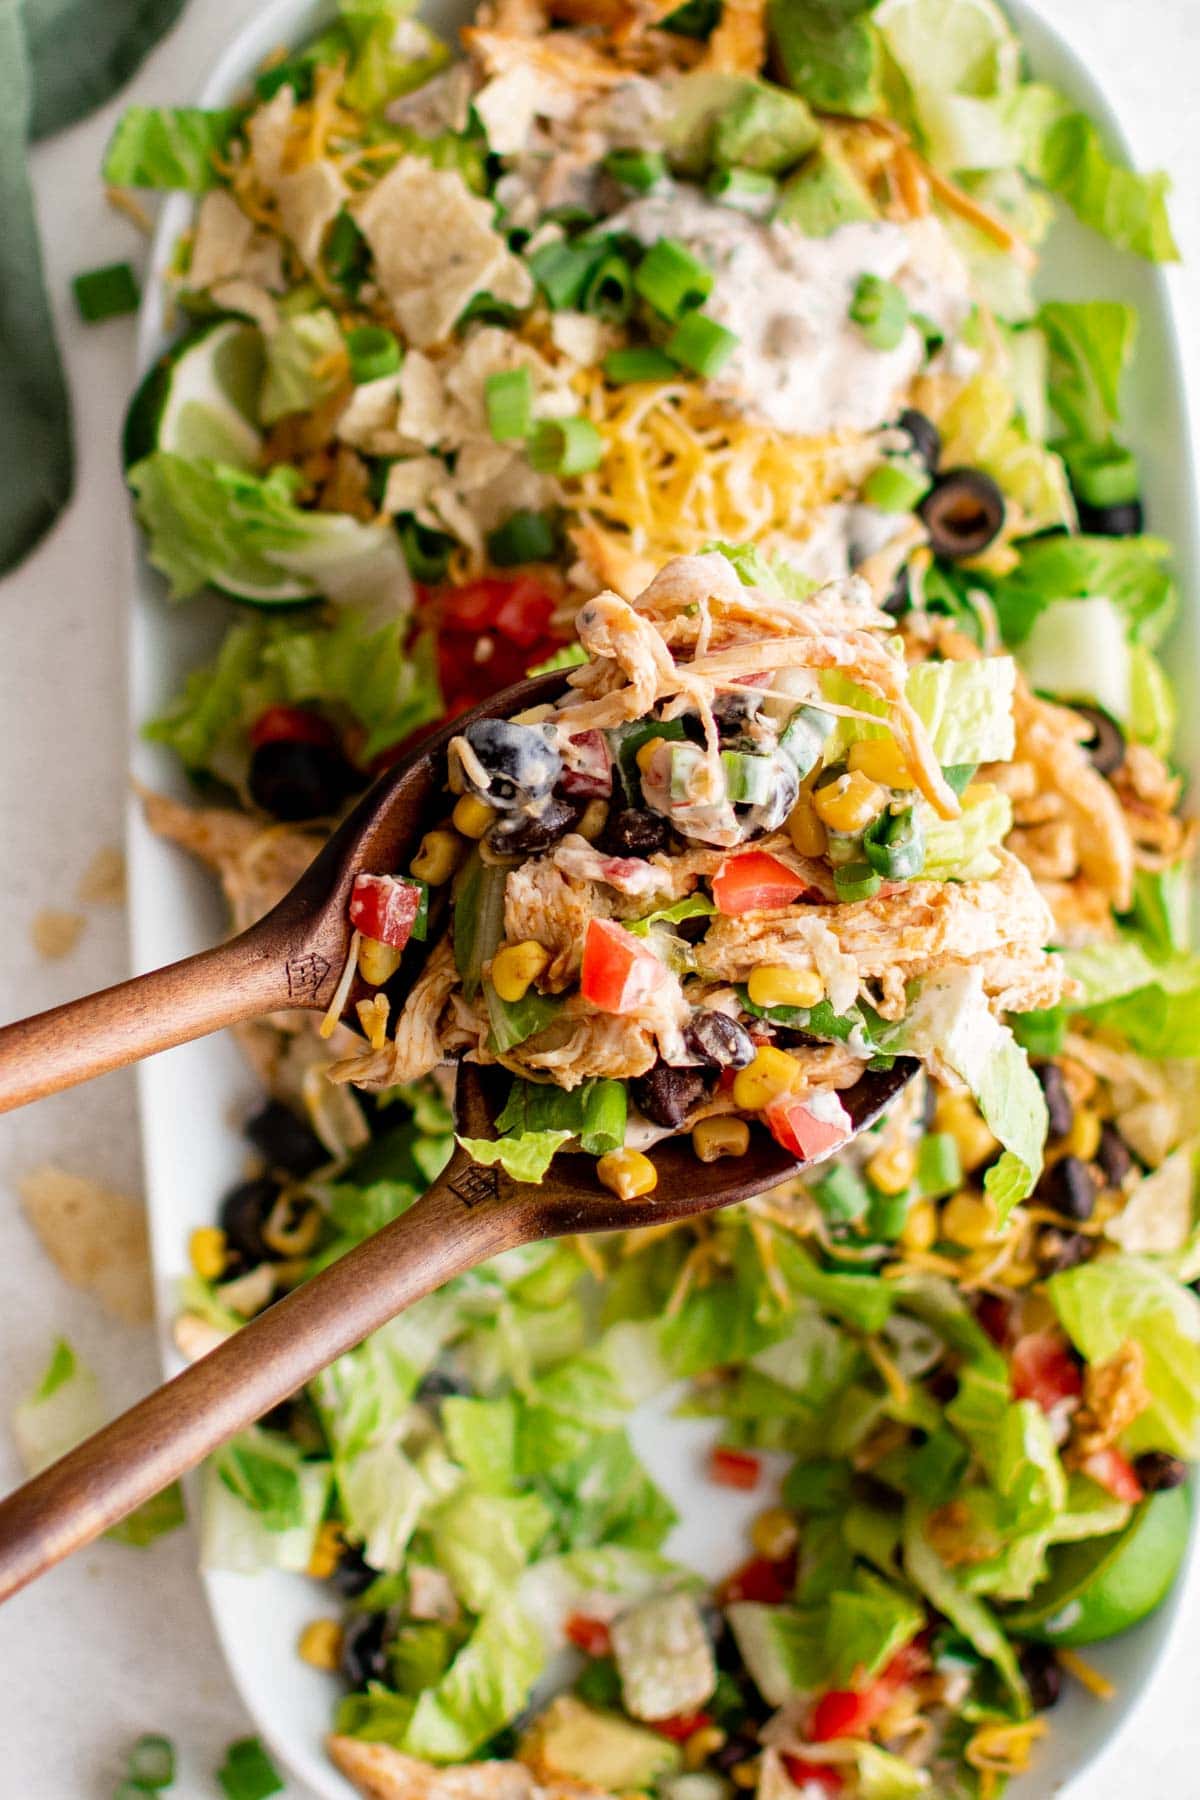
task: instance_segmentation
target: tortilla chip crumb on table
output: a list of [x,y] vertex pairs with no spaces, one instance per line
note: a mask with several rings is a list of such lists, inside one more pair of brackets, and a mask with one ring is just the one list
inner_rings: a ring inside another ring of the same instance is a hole
[[87,921],[78,913],[55,908],[46,908],[39,911],[32,920],[30,931],[31,940],[37,953],[45,959],[57,959],[67,955],[75,948]]
[[100,848],[90,860],[80,880],[77,890],[77,899],[84,904],[123,906],[126,900],[126,864],[123,852],[114,846],[105,846]]
[[453,1767],[439,1767],[406,1755],[387,1745],[332,1734],[326,1742],[332,1760],[368,1800],[609,1800],[609,1791],[569,1781],[553,1781],[548,1785],[539,1784],[530,1770],[521,1763],[496,1761]]
[[66,1282],[92,1295],[110,1315],[130,1325],[146,1322],[153,1313],[145,1216],[142,1206],[127,1196],[51,1165],[45,1165],[20,1178],[17,1184],[23,1210],[40,1243]]

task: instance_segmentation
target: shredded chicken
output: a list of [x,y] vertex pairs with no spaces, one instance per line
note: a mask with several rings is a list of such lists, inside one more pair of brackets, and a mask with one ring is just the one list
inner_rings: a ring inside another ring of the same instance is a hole
[[653,1033],[648,1025],[629,1018],[602,1014],[579,1014],[568,1011],[541,1033],[510,1051],[499,1060],[516,1072],[549,1075],[557,1086],[571,1090],[586,1080],[599,1077],[626,1079],[644,1074],[656,1063],[657,1049]]
[[592,847],[581,839],[569,838],[550,856],[537,858],[512,870],[505,886],[505,936],[513,944],[534,940],[553,954],[539,984],[548,992],[561,993],[577,979],[582,961],[583,943],[590,918],[609,916],[602,892],[593,885],[590,871],[578,879],[563,857],[576,842],[590,852]]
[[243,930],[265,915],[293,886],[323,847],[324,837],[286,824],[266,824],[250,815],[228,808],[186,806],[165,796],[146,791],[142,795],[147,821],[156,833],[182,846],[217,872],[230,906],[234,930]]
[[448,1767],[431,1765],[383,1744],[336,1735],[329,1736],[326,1744],[334,1764],[354,1783],[366,1800],[609,1800],[610,1791],[570,1781],[553,1780],[547,1785],[539,1784],[531,1770],[522,1763],[493,1761]]
[[[1130,831],[1119,800],[1111,785],[1095,770],[1083,746],[1090,728],[1076,713],[1035,697],[1023,681],[1018,680],[1014,705],[1018,760],[1030,763],[1037,773],[1039,793],[1053,795],[1061,802],[1062,813],[1073,827],[1079,869],[1105,896],[1117,913],[1128,911],[1132,898],[1134,851]],[[1021,824],[1041,822],[1023,816]]]
[[444,1057],[438,1027],[447,1002],[459,979],[451,943],[448,937],[436,946],[397,1019],[395,1038],[381,1051],[373,1051],[364,1058],[352,1057],[334,1065],[329,1074],[334,1083],[352,1082],[373,1091],[416,1080],[436,1068]]

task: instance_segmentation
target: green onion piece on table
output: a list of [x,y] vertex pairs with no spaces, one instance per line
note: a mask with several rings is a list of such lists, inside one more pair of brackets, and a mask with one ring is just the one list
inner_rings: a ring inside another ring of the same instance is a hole
[[675,239],[665,238],[654,245],[639,264],[634,276],[635,291],[667,320],[677,320],[687,309],[701,305],[711,292],[714,278],[712,272]]
[[228,1800],[269,1800],[269,1796],[283,1791],[284,1783],[268,1754],[256,1736],[234,1741],[228,1747],[225,1763],[217,1772],[217,1779]]
[[850,317],[861,329],[870,344],[877,350],[889,351],[897,348],[902,341],[910,319],[908,300],[902,290],[893,283],[869,274],[860,278],[850,308]]
[[489,429],[493,439],[498,442],[525,439],[532,428],[533,385],[529,367],[522,367],[494,372],[486,378],[484,396]]
[[344,337],[350,364],[351,378],[357,386],[388,376],[400,368],[402,360],[401,346],[394,334],[380,326],[369,325],[352,328]]
[[135,312],[140,302],[140,289],[131,265],[126,261],[82,273],[74,278],[72,285],[79,312],[86,323],[93,323]]
[[128,1768],[129,1778],[144,1789],[157,1790],[169,1787],[175,1779],[175,1751],[172,1742],[164,1736],[156,1734],[145,1734],[136,1741],[130,1753]]
[[737,347],[739,340],[734,333],[699,311],[692,311],[683,316],[667,340],[666,348],[669,355],[676,363],[703,377],[709,377],[718,373]]
[[587,419],[577,418],[540,422],[528,440],[528,455],[531,466],[539,472],[561,475],[576,475],[597,467],[602,460],[604,448],[603,438],[597,428]]

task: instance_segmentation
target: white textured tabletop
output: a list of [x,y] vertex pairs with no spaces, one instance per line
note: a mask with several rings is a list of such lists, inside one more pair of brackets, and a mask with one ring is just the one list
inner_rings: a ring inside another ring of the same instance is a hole
[[[0,587],[0,835],[8,875],[0,894],[0,1019],[31,1012],[126,974],[125,918],[116,909],[91,907],[76,950],[57,962],[40,961],[30,946],[30,920],[46,905],[74,909],[76,884],[97,848],[119,842],[126,766],[122,593],[126,529],[116,439],[131,369],[133,329],[126,320],[86,329],[75,320],[67,286],[74,272],[143,251],[136,230],[107,208],[95,171],[120,102],[36,152],[34,170],[49,276],[69,369],[78,436],[78,485],[73,505],[38,554]],[[0,1795],[17,1800],[102,1800],[116,1785],[124,1747],[142,1731],[164,1730],[181,1749],[181,1800],[218,1795],[212,1774],[229,1740],[251,1729],[225,1672],[196,1577],[194,1540],[181,1531],[142,1553],[107,1544],[83,1554],[0,1611]],[[113,1077],[0,1122],[0,1202],[4,1206],[0,1266],[0,1491],[19,1477],[6,1426],[13,1404],[31,1388],[56,1334],[65,1333],[95,1369],[113,1408],[131,1401],[157,1379],[153,1332],[119,1325],[60,1279],[16,1210],[15,1180],[32,1167],[50,1161],[136,1195],[140,1166],[132,1079]],[[1125,0],[1042,0],[1043,11],[1089,61],[1118,108],[1143,164],[1166,165],[1176,178],[1175,221],[1190,268],[1180,279],[1184,319],[1200,314],[1200,157],[1196,152],[1196,94],[1200,81],[1197,0],[1156,0],[1134,13]],[[1085,1784],[1088,1800],[1125,1800],[1133,1792],[1190,1796],[1200,1791],[1200,1718],[1194,1682],[1200,1663],[1200,1604],[1176,1640],[1176,1652],[1136,1721]],[[123,99],[185,101],[252,7],[252,0],[193,0],[183,22],[150,60]],[[1185,327],[1194,402],[1200,408],[1200,345]]]

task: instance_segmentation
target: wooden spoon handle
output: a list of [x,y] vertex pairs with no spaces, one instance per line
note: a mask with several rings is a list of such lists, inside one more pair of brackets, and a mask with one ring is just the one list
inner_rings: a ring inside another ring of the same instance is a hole
[[238,1432],[293,1395],[319,1371],[413,1302],[498,1252],[544,1235],[537,1208],[514,1206],[502,1183],[479,1199],[478,1172],[460,1152],[433,1188],[404,1215],[270,1308],[229,1339],[0,1502],[0,1601],[90,1542]]
[[303,1002],[294,997],[296,964],[281,953],[278,936],[255,927],[223,945],[0,1029],[0,1112],[11,1110],[242,1020]]

